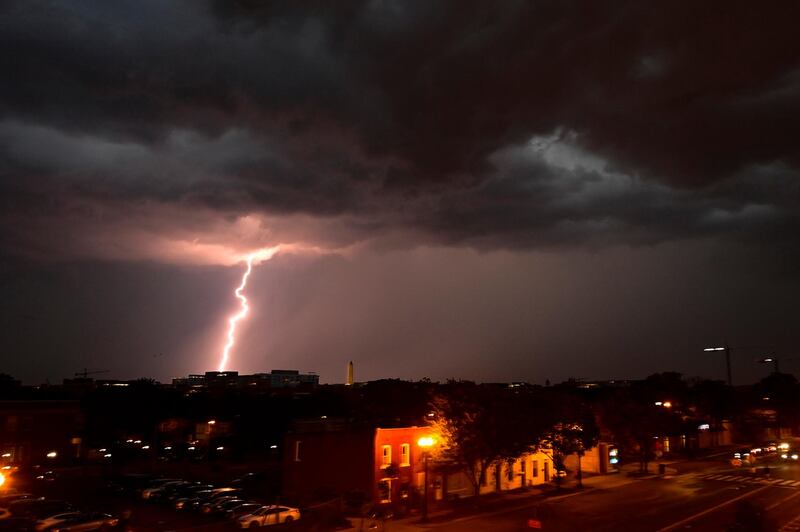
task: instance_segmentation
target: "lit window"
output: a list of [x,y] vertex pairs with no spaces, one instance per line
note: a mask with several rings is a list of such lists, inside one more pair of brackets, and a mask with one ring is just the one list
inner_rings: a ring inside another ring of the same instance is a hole
[[294,459],[297,463],[301,460],[300,456],[301,450],[301,441],[299,440],[295,442],[294,455]]
[[382,467],[388,467],[391,463],[391,458],[392,450],[391,445],[382,445]]
[[401,461],[400,466],[410,466],[410,444],[405,443],[401,445]]

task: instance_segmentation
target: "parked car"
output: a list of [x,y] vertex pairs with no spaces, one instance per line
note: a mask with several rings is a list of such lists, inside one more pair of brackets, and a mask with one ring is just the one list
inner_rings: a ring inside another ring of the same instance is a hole
[[33,528],[37,531],[44,531],[50,529],[50,528],[81,516],[81,512],[72,511],[68,512],[62,512],[47,516],[42,517],[36,520]]
[[222,504],[231,501],[238,501],[245,502],[235,495],[230,496],[226,496],[218,497],[202,505],[201,509],[202,513],[206,514],[215,513],[219,510]]
[[264,506],[251,514],[239,517],[237,521],[240,528],[256,528],[262,526],[273,525],[292,522],[300,519],[301,515],[299,509],[283,506],[273,506]]
[[249,502],[245,503],[234,507],[234,508],[226,510],[225,514],[226,518],[230,519],[235,520],[242,516],[250,514],[263,507],[263,505],[259,503]]
[[148,501],[162,501],[169,498],[174,493],[178,492],[178,491],[195,485],[196,484],[186,481],[175,482],[167,483],[157,488],[153,488],[149,493]]
[[162,489],[163,487],[184,482],[183,480],[177,479],[159,479],[151,482],[150,486],[143,490],[141,495],[143,499],[147,500],[155,493]]
[[47,499],[42,497],[40,498],[24,499],[15,501],[10,504],[8,508],[13,516],[22,518],[37,519],[53,515],[59,513],[63,513],[74,510],[69,503],[63,501]]
[[217,515],[221,514],[225,515],[228,510],[231,510],[244,504],[248,502],[248,501],[241,499],[234,499],[223,501],[215,505],[212,509],[212,514]]
[[117,526],[119,523],[119,519],[109,514],[101,513],[92,513],[90,514],[82,514],[81,516],[50,529],[53,532],[84,532],[100,530],[105,531]]
[[188,485],[180,486],[170,490],[161,496],[161,499],[172,502],[177,501],[178,499],[191,497],[202,491],[214,490],[214,485],[204,484],[190,484]]
[[[18,500],[31,499],[36,497],[29,493],[17,492],[19,493],[14,493],[0,496],[0,509],[8,513],[10,504]],[[4,517],[0,517],[1,520]]]
[[226,496],[239,496],[242,492],[236,488],[225,487],[208,490],[200,491],[189,497],[177,499],[173,504],[175,509],[180,510],[195,510],[199,509],[206,503],[210,502],[219,497]]

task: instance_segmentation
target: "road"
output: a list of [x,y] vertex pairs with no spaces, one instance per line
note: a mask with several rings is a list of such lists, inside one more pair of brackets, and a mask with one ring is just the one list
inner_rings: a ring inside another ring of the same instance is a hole
[[[443,532],[470,531],[529,531],[528,520],[539,520],[544,531],[598,531],[653,532],[727,530],[736,522],[761,522],[764,526],[758,529],[785,532],[800,531],[800,463],[771,462],[768,476],[760,468],[756,471],[732,468],[723,457],[711,459],[672,464],[668,476],[643,479],[631,479],[625,476],[597,477],[591,489],[548,497],[520,498],[520,504],[510,509],[487,513],[446,522],[418,526],[410,520],[385,522],[384,530],[434,530]],[[194,513],[179,513],[159,504],[149,504],[135,498],[115,496],[106,492],[96,480],[78,477],[37,486],[35,492],[52,497],[69,500],[80,508],[131,516],[125,529],[140,531],[196,530],[209,532],[234,529],[231,523],[208,519]],[[308,528],[309,523],[302,521],[289,528],[299,530]],[[755,530],[752,526],[735,530]]]
[[705,531],[726,531],[737,521],[748,526],[734,530],[754,530],[753,522],[760,522],[763,530],[787,532],[800,529],[800,465],[773,464],[768,477],[761,473],[751,474],[749,470],[734,470],[721,461],[708,461],[704,463],[693,462],[682,468],[678,464],[678,474],[670,477],[638,480],[610,489],[599,488],[544,500],[517,509],[463,519],[433,527],[438,531],[509,531],[532,530],[528,526],[528,519],[538,520],[545,531],[571,532],[576,530],[641,532],[665,532],[682,530]]

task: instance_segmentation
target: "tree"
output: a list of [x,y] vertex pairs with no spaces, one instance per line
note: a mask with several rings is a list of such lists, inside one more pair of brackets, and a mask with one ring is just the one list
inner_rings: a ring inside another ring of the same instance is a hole
[[545,432],[535,447],[550,457],[557,473],[555,478],[556,484],[560,488],[561,478],[557,472],[565,469],[564,464],[565,458],[570,455],[576,454],[578,458],[577,477],[579,486],[582,486],[581,459],[587,449],[594,447],[597,443],[599,434],[592,409],[576,397],[567,395],[553,397],[550,403],[552,412],[557,416],[557,421],[549,431]]
[[619,390],[605,400],[600,409],[603,422],[613,433],[616,443],[626,452],[633,452],[639,461],[641,473],[647,472],[649,461],[655,458],[655,443],[660,437],[680,434],[681,418],[672,404],[670,408],[662,404],[658,405],[652,400],[659,395],[645,386],[633,387]]
[[485,480],[491,466],[498,466],[505,461],[512,461],[528,451],[539,440],[544,428],[541,417],[532,415],[537,405],[528,401],[528,393],[492,385],[480,385],[465,381],[451,381],[442,387],[431,403],[435,418],[433,425],[439,436],[439,442],[433,459],[442,466],[453,466],[463,471],[472,484],[474,495],[479,495],[481,482]]

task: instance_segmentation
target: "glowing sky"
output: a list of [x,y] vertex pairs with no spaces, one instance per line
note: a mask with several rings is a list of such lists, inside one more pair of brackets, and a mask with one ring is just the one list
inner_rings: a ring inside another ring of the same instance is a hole
[[322,381],[343,381],[347,361],[354,360],[357,380],[384,377],[497,380],[634,377],[665,369],[722,378],[721,361],[700,353],[705,344],[728,340],[736,350],[734,380],[755,380],[769,369],[751,362],[766,349],[791,359],[800,340],[794,317],[799,295],[800,65],[791,3],[740,7],[728,3],[554,2],[411,2],[93,1],[74,3],[41,0],[0,5],[0,124],[0,289],[4,371],[30,382],[61,379],[84,367],[110,370],[110,376],[162,378],[216,368],[227,337],[227,319],[241,307],[234,295],[248,254],[281,246],[281,253],[253,270],[246,286],[250,313],[237,327],[234,368],[247,372],[289,368],[320,372]]

